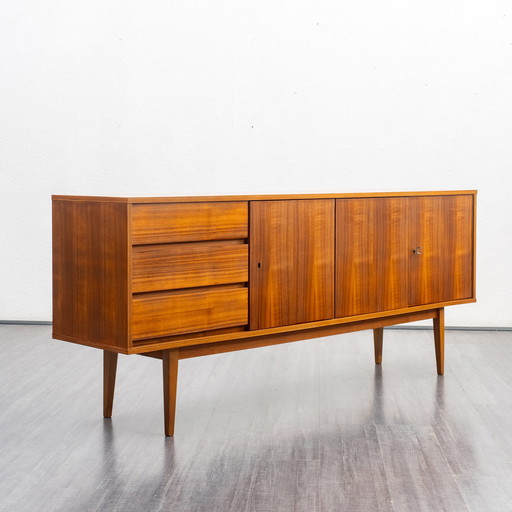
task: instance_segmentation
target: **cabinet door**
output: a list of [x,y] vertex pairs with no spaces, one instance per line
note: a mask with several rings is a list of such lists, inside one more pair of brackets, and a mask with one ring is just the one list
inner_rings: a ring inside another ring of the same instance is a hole
[[281,200],[277,201],[254,201],[250,203],[250,329],[259,329],[327,319],[334,317],[334,200]]
[[408,216],[408,198],[370,198],[340,199],[336,201],[336,318],[404,308],[408,306],[408,291],[407,268],[409,255],[407,230]]
[[[430,196],[409,198],[410,224],[410,248],[409,257],[410,277],[409,302],[411,306],[469,298],[473,297],[473,248],[474,242],[473,195],[461,195],[459,196]],[[414,248],[420,248],[414,253]]]

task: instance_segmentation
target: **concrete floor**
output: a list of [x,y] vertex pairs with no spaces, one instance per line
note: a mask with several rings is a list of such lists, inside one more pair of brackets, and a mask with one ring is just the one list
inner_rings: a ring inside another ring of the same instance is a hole
[[447,331],[445,377],[436,376],[432,331],[385,330],[383,367],[373,365],[373,340],[371,331],[180,361],[175,438],[163,437],[161,361],[135,356],[120,356],[113,419],[102,419],[102,353],[98,350],[51,339],[51,326],[0,325],[0,510],[17,512],[56,511],[182,511],[186,512],[291,511],[416,511],[512,511],[512,332]]

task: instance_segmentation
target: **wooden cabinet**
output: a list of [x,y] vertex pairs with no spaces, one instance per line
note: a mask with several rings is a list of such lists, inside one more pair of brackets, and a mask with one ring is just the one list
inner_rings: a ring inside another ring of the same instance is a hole
[[444,356],[444,306],[475,301],[475,191],[442,192],[169,198],[142,198],[53,196],[53,336],[59,339],[104,349],[104,416],[111,417],[117,353],[140,354],[163,359],[165,434],[173,435],[178,360],[186,358],[367,329],[374,329],[375,363],[381,364],[383,326],[433,318],[437,371],[442,375]]

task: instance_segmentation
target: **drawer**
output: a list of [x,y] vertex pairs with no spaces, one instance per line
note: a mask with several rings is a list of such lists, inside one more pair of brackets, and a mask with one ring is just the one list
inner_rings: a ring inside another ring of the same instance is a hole
[[132,253],[132,293],[207,286],[234,283],[248,282],[248,245],[236,242],[223,241],[221,242],[208,242],[134,246]]
[[248,289],[244,287],[232,288],[221,287],[213,289],[204,289],[193,291],[164,292],[134,296],[132,303],[132,339],[142,339],[162,336],[195,332],[235,326],[246,325],[248,321]]
[[211,240],[233,239],[248,238],[248,202],[206,202],[204,203],[174,203],[152,204],[136,204],[132,206],[132,244],[146,244]]

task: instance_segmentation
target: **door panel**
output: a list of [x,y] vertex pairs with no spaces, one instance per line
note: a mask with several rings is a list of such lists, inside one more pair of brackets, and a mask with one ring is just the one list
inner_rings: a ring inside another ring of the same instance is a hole
[[274,201],[251,201],[250,206],[250,329],[259,329],[327,319],[334,317],[334,200],[278,200]]
[[407,214],[408,198],[402,197],[386,198],[339,199],[336,202],[336,318],[404,308],[408,306],[408,292],[407,273],[408,257]]
[[[410,224],[409,262],[410,268],[410,288],[409,305],[413,306],[467,298],[471,298],[473,294],[473,195],[462,195],[460,196],[430,196],[409,198]],[[421,254],[414,254],[412,249],[420,247]]]

